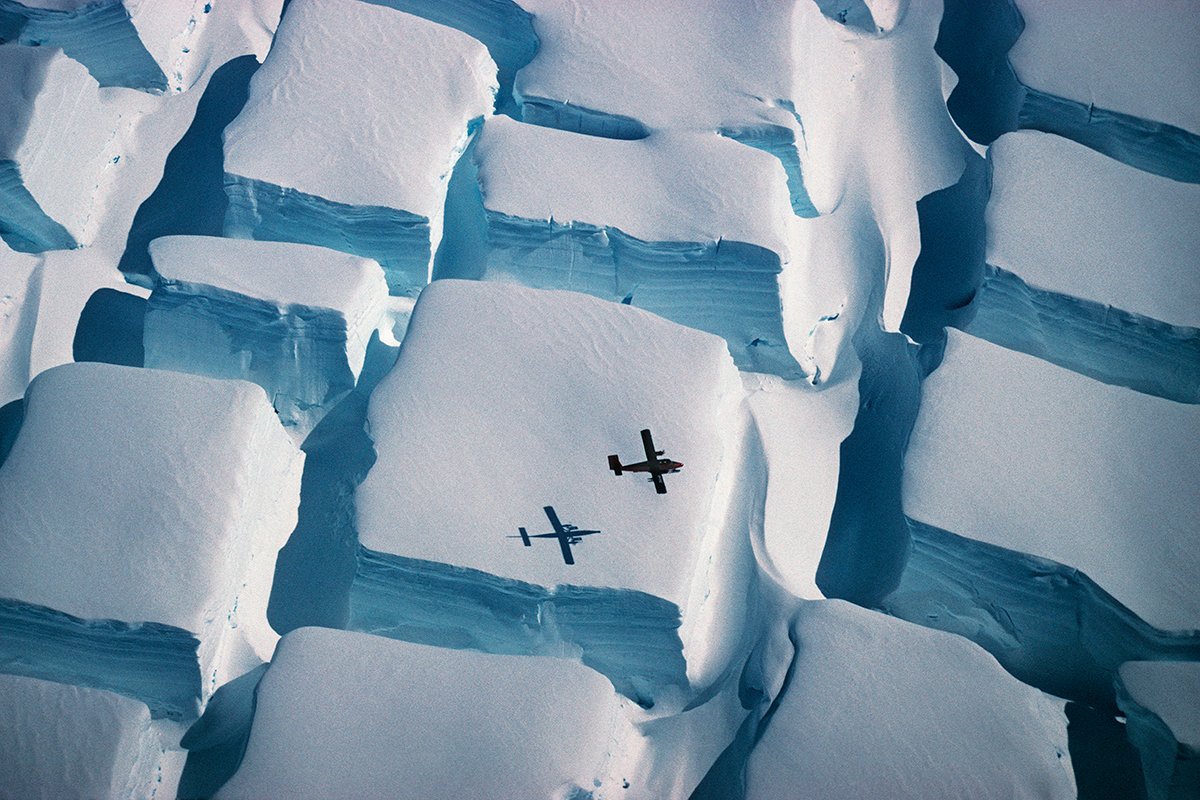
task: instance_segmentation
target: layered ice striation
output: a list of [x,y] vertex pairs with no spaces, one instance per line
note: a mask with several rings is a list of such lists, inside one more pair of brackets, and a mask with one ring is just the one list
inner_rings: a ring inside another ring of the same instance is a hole
[[806,157],[803,127],[794,110],[794,101],[801,90],[797,56],[801,49],[797,5],[812,0],[787,0],[749,5],[729,0],[708,0],[698,3],[665,2],[649,5],[621,0],[566,4],[549,0],[526,0],[524,6],[532,12],[540,46],[535,58],[516,75],[515,92],[525,122],[608,138],[635,139],[666,130],[717,132],[774,155],[786,168],[790,205],[800,217],[818,215],[805,187],[801,167]]
[[546,129],[496,116],[486,126],[474,151],[488,229],[484,279],[517,282],[537,288],[568,289],[643,308],[673,321],[724,337],[739,368],[794,378],[803,374],[785,339],[780,283],[791,256],[786,177],[775,160],[711,133],[660,133],[635,141],[617,141]]
[[[1138,169],[1186,183],[1200,183],[1200,119],[1186,109],[1194,104],[1188,93],[1195,84],[1195,42],[1178,24],[1178,14],[1195,12],[1172,3],[1145,9],[1112,6],[1094,14],[1094,6],[1075,3],[1015,3],[1011,0],[947,0],[935,50],[957,75],[959,79],[946,104],[961,130],[974,141],[988,145],[1003,134],[1022,129],[1058,134]],[[1099,60],[1085,54],[1103,39],[1122,42],[1120,58]],[[1144,68],[1143,52],[1165,68],[1156,77]],[[1023,15],[1032,15],[1036,25],[1026,34]],[[1162,119],[1175,116],[1182,127]],[[1037,40],[1031,43],[1024,41],[1030,34]]]
[[1126,715],[1129,738],[1139,750],[1146,783],[1147,796],[1152,800],[1196,796],[1200,791],[1200,662],[1156,661],[1131,661],[1120,668],[1117,696],[1122,712]]
[[1189,453],[1200,435],[1200,409],[1100,383],[1040,360],[951,330],[942,364],[924,381],[922,402],[906,456],[903,487],[905,512],[917,521],[998,546],[1033,554],[1081,569],[1141,619],[1160,630],[1200,629],[1200,599],[1194,590],[1200,571],[1200,556],[1179,544],[1196,538],[1200,499],[1194,490],[1198,476]]
[[[1003,136],[989,148],[993,184],[986,212],[988,269],[973,303],[973,319],[961,327],[968,332],[1010,348],[1028,352],[1100,380],[1182,402],[1200,403],[1200,275],[1196,268],[1196,253],[1200,251],[1200,187],[1145,173],[1106,158],[1068,140],[1034,131]],[[1090,198],[1085,205],[1072,200],[1081,194]]]
[[[169,372],[92,363],[66,365],[41,373],[28,388],[23,425],[0,471],[0,593],[5,600],[5,672],[133,693],[157,716],[188,717],[223,680],[270,654],[276,636],[266,624],[265,612],[275,555],[294,524],[302,456],[284,432],[260,388],[242,381],[221,381]],[[127,688],[150,685],[154,697]]]
[[252,79],[246,106],[225,130],[225,188],[229,201],[224,231],[227,236],[315,244],[371,258],[383,265],[392,295],[415,295],[429,280],[432,257],[441,239],[443,210],[449,174],[480,121],[492,111],[496,88],[495,65],[483,44],[458,31],[408,14],[357,0],[296,0],[290,4],[267,59]]
[[902,619],[962,636],[985,648],[1012,674],[1029,685],[1111,715],[1119,713],[1113,683],[1123,662],[1152,659],[1200,659],[1200,633],[1159,630],[1146,623],[1079,569],[1069,565],[962,536],[910,519],[911,547],[898,587],[878,604],[880,608]]
[[[750,535],[761,522],[752,512],[764,487],[762,457],[736,371],[721,340],[635,309],[568,292],[541,291],[487,282],[436,281],[417,303],[397,364],[373,393],[367,422],[379,457],[354,496],[361,552],[350,603],[350,627],[440,646],[579,657],[655,716],[677,710],[719,684],[738,655],[752,584]],[[650,428],[656,446],[685,467],[666,478],[667,494],[658,494],[640,473],[612,474],[606,457],[616,452],[626,463],[643,458],[639,429]],[[571,546],[574,564],[567,564],[555,539],[536,539],[523,547],[519,527],[537,535],[551,529],[542,507],[552,506],[562,522],[597,531]]]
[[[1003,347],[1027,353],[1104,382],[1184,403],[1200,403],[1200,288],[1193,256],[1200,247],[1200,196],[1196,187],[1149,174],[1118,163],[1061,137],[1035,132],[1002,135],[989,149],[987,160],[972,156],[958,183],[918,201],[922,249],[913,272],[912,295],[901,329],[920,342],[939,342],[943,326],[953,326]],[[1085,206],[1071,199],[1081,193],[1091,198]]]
[[[78,0],[40,4],[35,0],[25,4],[11,0],[0,0],[0,40],[26,45],[61,49],[63,53],[85,66],[101,87],[118,86],[155,92],[165,91],[168,87],[167,76],[139,37],[139,32],[126,4],[120,0],[93,2]],[[133,9],[138,10],[147,3],[133,2]]]
[[746,765],[746,800],[783,797],[838,798],[849,796],[903,798],[1076,798],[1076,787],[1068,753],[1066,724],[1062,703],[1011,678],[987,653],[961,638],[923,628],[835,600],[802,603],[790,633],[796,652],[785,682]]
[[350,632],[305,627],[286,635],[260,684],[248,746],[238,771],[215,795],[227,799],[287,796],[338,798],[519,797],[642,797],[639,787],[622,787],[622,749],[639,738],[622,713],[607,681],[584,667],[558,659],[513,657],[434,648]]
[[0,765],[0,796],[8,798],[60,798],[64,800],[89,800],[93,798],[144,798],[165,797],[182,764],[182,752],[165,749],[163,732],[152,721],[150,711],[143,703],[110,692],[10,675],[0,675]]
[[150,251],[159,281],[147,305],[144,337],[146,366],[220,378],[240,378],[262,385],[284,425],[302,439],[355,384],[364,362],[367,346],[384,313],[387,287],[380,265],[369,259],[310,245],[239,240],[198,236],[170,236],[151,241]]

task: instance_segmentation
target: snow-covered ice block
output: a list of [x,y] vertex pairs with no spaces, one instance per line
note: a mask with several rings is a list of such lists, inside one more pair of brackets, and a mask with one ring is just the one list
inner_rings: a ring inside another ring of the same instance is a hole
[[712,133],[657,133],[634,142],[588,137],[494,117],[484,126],[475,154],[487,223],[486,279],[517,282],[537,288],[569,289],[641,307],[684,325],[723,336],[738,367],[795,378],[802,374],[785,338],[780,282],[791,257],[786,177],[777,160]]
[[1200,134],[1200,48],[1196,47],[1194,31],[1187,23],[1200,16],[1200,5],[1194,0],[1179,0],[1141,5],[1120,3],[1097,5],[1084,0],[1056,0],[1050,4],[1033,0],[1014,0],[1026,26],[1009,53],[1011,63],[1024,85],[1087,105],[1166,123]]
[[[989,150],[994,169],[992,197],[987,209],[987,263],[984,278],[967,310],[971,315],[963,330],[1008,348],[1032,354],[1103,381],[1186,403],[1200,403],[1200,273],[1195,269],[1194,255],[1200,248],[1200,186],[1178,182],[1134,169],[1060,137],[1030,131],[1001,136]],[[1081,195],[1091,198],[1085,208],[1073,199]]]
[[1148,797],[1154,800],[1165,800],[1170,797],[1186,797],[1200,794],[1200,662],[1156,661],[1131,661],[1120,666],[1116,700],[1127,717],[1126,725],[1129,739],[1139,750]]
[[606,680],[581,666],[557,659],[483,654],[399,642],[358,633],[304,627],[285,636],[258,689],[254,719],[246,752],[238,771],[215,796],[229,799],[275,797],[369,798],[580,797],[623,797],[620,770],[621,746],[638,735],[620,712],[618,700]]
[[[367,422],[379,457],[355,495],[356,524],[362,549],[351,599],[351,627],[411,640],[509,653],[544,653],[577,656],[609,677],[621,692],[658,714],[719,681],[738,650],[751,583],[750,536],[758,533],[764,480],[761,448],[736,370],[721,340],[636,309],[577,294],[471,281],[437,281],[418,299],[397,364],[373,393]],[[645,457],[638,431],[649,427],[656,447],[686,466],[665,478],[668,493],[659,495],[641,473],[613,474],[606,458],[615,452],[625,463]],[[551,530],[543,506],[553,506],[561,522],[601,531],[571,546],[575,563],[567,565],[555,539],[535,539],[524,547],[517,528],[536,534]]]
[[697,3],[643,3],[601,0],[567,4],[550,0],[526,0],[522,5],[532,12],[540,46],[533,60],[516,74],[515,92],[524,121],[604,137],[638,140],[653,131],[680,130],[718,132],[775,155],[787,169],[790,202],[800,216],[816,216],[802,179],[803,130],[793,105],[800,88],[797,65],[801,50],[797,7],[812,0],[786,0],[748,5],[734,0],[709,0]]
[[1200,556],[1191,545],[1200,529],[1200,497],[1195,490],[1200,474],[1193,451],[1200,438],[1200,409],[1104,384],[1031,357],[950,329],[944,361],[923,383],[921,406],[905,459],[903,492],[905,513],[914,519],[972,539],[1050,559],[1080,569],[1146,622],[1160,629],[1200,629]]
[[[253,658],[269,659],[276,638],[265,616],[276,554],[295,525],[303,456],[282,428],[260,388],[244,381],[221,381],[184,374],[95,363],[69,364],[41,373],[28,388],[24,421],[10,455],[0,467],[0,597],[4,600],[6,645],[19,647],[22,635],[28,640],[21,662],[36,676],[103,685],[112,668],[91,654],[106,647],[125,657],[172,664],[195,700],[204,700],[230,671],[238,675]],[[196,710],[179,704],[177,694],[152,709],[157,715],[184,716]],[[191,658],[191,671],[178,671]]]
[[0,797],[92,800],[96,798],[144,798],[173,797],[185,754],[180,749],[171,749],[143,703],[109,692],[11,675],[0,675],[0,790]]
[[357,0],[297,0],[289,6],[270,53],[251,81],[249,98],[241,114],[225,129],[226,190],[230,203],[224,232],[235,237],[290,241],[321,245],[373,258],[384,267],[392,294],[416,294],[428,281],[432,258],[441,238],[443,209],[449,174],[480,121],[492,112],[497,70],[484,45],[463,33],[411,15]]
[[791,628],[797,652],[769,725],[753,750],[747,766],[746,800],[787,797],[822,798],[869,797],[921,800],[936,798],[1076,798],[1076,788],[1067,745],[1066,719],[1062,703],[1014,679],[979,647],[957,636],[933,631],[840,601],[804,602]]
[[363,365],[368,342],[383,316],[388,290],[382,271],[375,261],[315,246],[280,242],[260,242],[199,236],[173,236],[156,239],[149,246],[155,269],[161,278],[149,300],[145,326],[145,366],[219,378],[241,378],[262,385],[284,425],[303,437],[345,393],[353,388]]
[[1200,327],[1200,271],[1196,266],[1196,254],[1200,252],[1200,185],[1182,183],[1134,169],[1061,137],[1029,131],[1001,136],[988,151],[992,166],[992,190],[987,209],[987,262],[1009,270],[1038,287],[1104,304],[1180,326]]

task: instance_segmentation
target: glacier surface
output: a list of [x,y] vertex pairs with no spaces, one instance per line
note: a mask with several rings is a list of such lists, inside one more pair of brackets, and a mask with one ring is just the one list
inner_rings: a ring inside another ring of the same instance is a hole
[[[1190,797],[1197,795],[1195,480],[1200,143],[1196,0],[1131,5],[1069,0],[707,0],[650,4],[588,0],[0,0],[0,577],[0,784],[20,796],[250,796],[292,793],[725,800],[763,796],[964,796]],[[641,474],[612,475],[604,457],[638,458],[640,427],[683,466],[659,496]],[[521,542],[516,530],[544,531],[546,505],[586,530],[566,564],[553,538]]]

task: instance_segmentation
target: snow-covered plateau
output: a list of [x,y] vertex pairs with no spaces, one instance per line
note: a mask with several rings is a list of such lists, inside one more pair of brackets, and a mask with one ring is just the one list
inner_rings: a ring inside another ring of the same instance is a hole
[[1200,791],[1200,0],[70,0],[0,0],[0,798],[371,798],[606,800],[1040,798],[1186,800]]

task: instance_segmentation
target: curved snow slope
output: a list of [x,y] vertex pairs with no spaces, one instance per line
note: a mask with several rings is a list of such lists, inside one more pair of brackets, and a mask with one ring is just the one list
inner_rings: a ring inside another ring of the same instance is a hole
[[[937,52],[960,78],[946,103],[958,126],[974,141],[988,145],[1004,133],[1024,129],[1058,134],[1138,169],[1187,183],[1200,183],[1200,118],[1194,113],[1196,77],[1200,62],[1186,26],[1178,23],[1200,11],[1194,0],[1157,4],[1152,7],[1114,5],[1100,9],[1077,2],[1036,3],[1007,0],[947,0],[936,46]],[[1030,33],[1025,33],[1025,15],[1032,15]],[[1094,59],[1087,51],[1104,54]]]
[[[480,571],[479,580],[464,580],[464,598],[440,610],[447,632],[473,625],[459,609],[476,607],[472,587],[506,578],[532,585],[533,596],[564,583],[555,596],[596,592],[597,602],[578,604],[577,614],[591,626],[638,623],[616,600],[640,592],[677,607],[688,680],[699,692],[719,679],[737,650],[751,578],[750,534],[760,523],[755,507],[764,482],[762,457],[737,372],[719,338],[673,324],[640,310],[569,292],[541,291],[494,283],[437,281],[418,300],[397,364],[372,395],[368,424],[379,458],[354,496],[361,545],[372,552]],[[678,474],[664,476],[668,492],[660,496],[640,473],[612,474],[606,456],[616,453],[626,463],[644,460],[639,429],[651,428],[656,446],[685,465]],[[553,506],[562,522],[602,531],[571,547],[576,564],[566,565],[555,540],[538,539],[525,548],[517,535],[519,526],[536,535],[551,530],[542,506]],[[647,652],[645,669],[662,672],[656,656]],[[658,638],[660,625],[647,618],[649,635]],[[402,629],[406,619],[399,614],[391,627]]]
[[496,89],[495,66],[483,44],[460,32],[411,15],[356,0],[294,0],[281,24],[269,55],[253,77],[246,106],[225,130],[226,189],[230,202],[224,233],[231,236],[318,244],[373,258],[383,264],[393,294],[415,293],[428,281],[431,257],[440,242],[447,178],[479,120],[491,113]]
[[541,43],[535,56],[516,76],[515,92],[525,122],[603,137],[632,140],[666,130],[719,132],[776,156],[788,169],[789,203],[799,216],[816,215],[802,178],[803,128],[792,104],[797,94],[797,0],[750,4],[720,0],[643,4],[627,0],[562,3],[551,0],[525,0]]
[[1179,545],[1196,539],[1200,508],[1192,449],[1200,437],[1200,409],[1102,384],[1023,354],[1015,353],[951,330],[943,362],[924,383],[922,403],[904,465],[904,510],[912,518],[971,538],[1048,558],[1083,570],[1146,622],[1161,629],[1200,629],[1200,599],[1193,589],[1200,578],[1200,555]]
[[355,383],[364,361],[367,345],[383,314],[388,289],[381,269],[375,261],[309,245],[190,236],[173,236],[153,240],[149,250],[160,281],[149,299],[145,326],[146,366],[220,378],[242,378],[258,384],[266,391],[283,424],[302,438]]
[[639,141],[615,141],[544,129],[496,116],[486,125],[474,152],[488,229],[484,279],[515,281],[532,287],[569,289],[641,307],[679,323],[723,336],[739,367],[794,378],[802,374],[785,341],[780,281],[791,255],[785,174],[772,159],[709,133],[659,133]]
[[302,456],[282,429],[260,388],[241,381],[219,381],[175,373],[91,363],[67,365],[46,371],[33,381],[27,394],[25,418],[13,448],[0,472],[0,597],[46,607],[78,618],[157,622],[185,630],[198,638],[203,698],[214,688],[229,659],[248,646],[264,658],[277,638],[266,624],[265,609],[276,554],[294,525]]
[[1114,684],[1118,668],[1126,661],[1149,659],[1200,659],[1200,633],[1163,631],[1151,627],[1076,567],[963,537],[910,518],[911,548],[898,588],[877,605],[901,619],[964,636],[990,652],[1010,672],[1023,681],[1055,695],[1099,709],[1110,715],[1117,714]]
[[305,797],[339,798],[584,797],[596,792],[613,799],[628,796],[620,787],[622,750],[639,738],[623,717],[606,681],[578,665],[557,659],[509,657],[434,648],[348,632],[306,627],[286,635],[258,689],[254,719],[245,756],[236,774],[215,795],[220,798]]
[[168,754],[162,748],[158,731],[152,726],[147,708],[142,703],[106,692],[31,679],[0,675],[0,765],[0,796],[8,798],[59,798],[63,800],[88,800],[92,798],[153,798],[162,784],[164,769],[180,768],[182,753]]
[[102,199],[104,178],[120,148],[116,136],[124,128],[120,105],[102,102],[97,83],[82,65],[57,50],[9,46],[0,48],[0,80],[12,103],[0,123],[0,235],[11,248],[25,252],[73,248],[87,242],[95,230],[86,225],[96,202]]
[[786,797],[824,798],[865,797],[912,798],[1076,798],[1076,787],[1068,756],[1066,722],[1060,702],[1016,681],[982,650],[967,641],[837,601],[804,602],[790,630],[797,652],[766,729],[749,757],[746,779],[746,800]]

